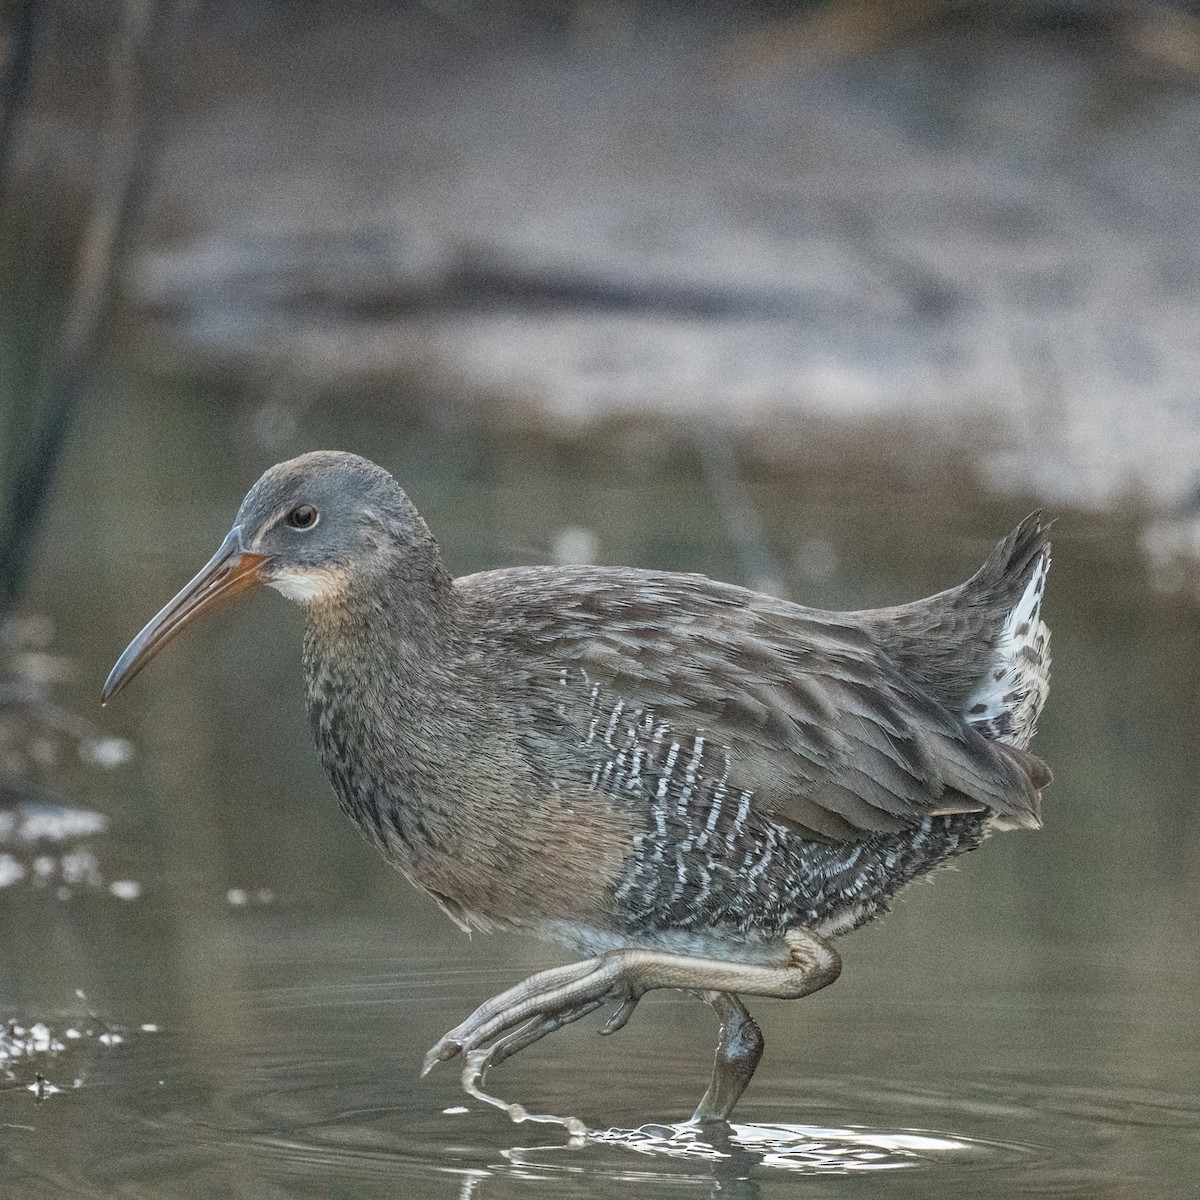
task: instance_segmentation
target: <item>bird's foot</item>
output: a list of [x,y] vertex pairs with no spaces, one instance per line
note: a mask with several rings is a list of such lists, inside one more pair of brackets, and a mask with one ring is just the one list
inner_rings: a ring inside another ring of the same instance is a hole
[[[624,954],[611,952],[585,961],[540,972],[482,1004],[469,1017],[441,1038],[427,1053],[422,1070],[423,1076],[439,1063],[477,1050],[498,1037],[487,1065],[496,1065],[534,1042],[602,1006],[607,1000],[619,1000],[622,1004],[603,1029],[604,1033],[615,1032],[627,1022],[643,990],[631,981]],[[507,1037],[500,1037],[511,1030],[516,1032]]]
[[585,1137],[588,1129],[579,1118],[530,1113],[523,1105],[507,1102],[483,1090],[490,1069],[557,1030],[597,1010],[612,999],[621,1003],[600,1031],[603,1035],[615,1032],[630,1020],[642,990],[628,982],[625,959],[611,954],[539,973],[480,1006],[471,1016],[440,1039],[426,1055],[421,1075],[427,1074],[434,1066],[461,1054],[464,1060],[461,1078],[465,1093],[504,1112],[516,1123],[529,1121],[561,1125],[575,1138]]

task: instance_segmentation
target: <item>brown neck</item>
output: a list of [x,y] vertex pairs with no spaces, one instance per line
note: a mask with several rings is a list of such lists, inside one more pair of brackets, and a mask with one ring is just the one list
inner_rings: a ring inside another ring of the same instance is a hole
[[446,844],[454,835],[453,780],[469,760],[470,707],[465,695],[460,614],[452,582],[444,569],[418,586],[411,578],[393,577],[382,588],[367,580],[346,588],[336,600],[308,606],[304,645],[310,724],[320,757],[344,810],[384,853],[411,876],[423,857]]

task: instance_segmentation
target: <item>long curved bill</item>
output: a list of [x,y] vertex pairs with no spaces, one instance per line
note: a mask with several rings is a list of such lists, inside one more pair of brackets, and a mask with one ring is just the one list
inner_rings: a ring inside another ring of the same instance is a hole
[[263,584],[262,567],[267,560],[266,556],[248,551],[243,546],[241,529],[236,525],[228,534],[215,554],[201,570],[137,635],[115,663],[103,687],[101,703],[105,704],[149,662],[185,625],[223,600]]

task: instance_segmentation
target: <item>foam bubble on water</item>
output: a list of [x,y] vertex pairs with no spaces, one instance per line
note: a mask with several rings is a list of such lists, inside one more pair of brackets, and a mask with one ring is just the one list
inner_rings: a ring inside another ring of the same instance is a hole
[[90,849],[76,849],[63,854],[60,861],[61,874],[65,883],[74,886],[84,885],[94,887],[101,887],[102,880],[98,859]]
[[111,769],[129,762],[134,754],[133,743],[127,739],[108,736],[93,736],[82,741],[79,746],[80,756],[84,762],[106,769]]
[[27,874],[27,869],[11,855],[3,852],[0,856],[0,888],[7,887],[24,879]]
[[25,842],[44,840],[58,842],[96,835],[105,831],[108,826],[108,818],[101,813],[55,805],[26,805],[23,810],[15,832],[16,837]]
[[594,530],[588,528],[571,526],[561,529],[553,537],[551,553],[552,560],[559,565],[585,565],[595,563],[599,556],[599,540]]
[[[52,1068],[60,1077],[68,1073],[76,1081],[70,1086],[79,1087],[84,1083],[86,1074],[78,1069],[80,1056],[88,1054],[88,1047],[97,1044],[111,1050],[124,1044],[130,1036],[128,1030],[108,1023],[94,1013],[90,1013],[91,1022],[59,1026],[49,1020],[36,1020],[29,1023],[13,1020],[0,1026],[0,1062],[4,1079],[32,1091],[39,1101],[62,1090],[47,1079],[47,1074]],[[145,1023],[138,1028],[141,1033],[158,1032],[157,1024]],[[86,996],[79,990],[75,993],[83,1004],[87,1004]]]

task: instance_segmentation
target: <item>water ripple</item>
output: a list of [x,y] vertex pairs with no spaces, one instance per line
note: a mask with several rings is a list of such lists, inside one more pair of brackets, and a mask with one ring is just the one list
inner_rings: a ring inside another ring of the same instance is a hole
[[[928,1167],[944,1164],[990,1165],[1036,1155],[1034,1148],[926,1131],[839,1127],[781,1123],[735,1123],[726,1128],[705,1128],[683,1123],[670,1125],[649,1124],[633,1129],[616,1128],[589,1132],[584,1143],[590,1147],[605,1147],[659,1159],[702,1164],[739,1163],[742,1167],[799,1174],[843,1174]],[[562,1148],[512,1149],[504,1156],[515,1165],[553,1167]],[[592,1170],[603,1168],[593,1155],[586,1165]]]

